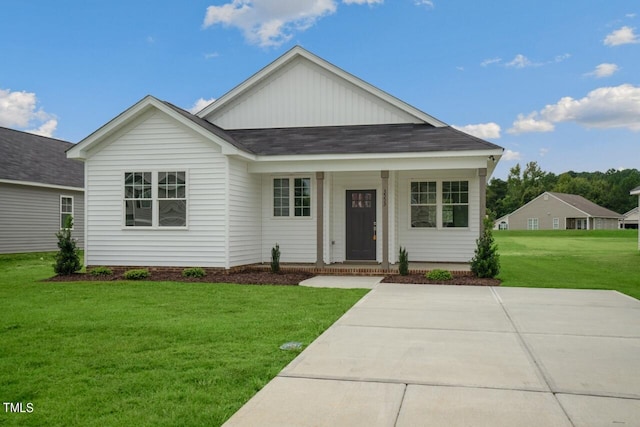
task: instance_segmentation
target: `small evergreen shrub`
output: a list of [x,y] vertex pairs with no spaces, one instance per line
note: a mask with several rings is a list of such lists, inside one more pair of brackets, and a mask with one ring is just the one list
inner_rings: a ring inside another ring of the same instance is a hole
[[183,277],[196,278],[201,278],[206,276],[206,273],[204,269],[199,267],[195,267],[193,268],[187,268],[182,271],[182,275]]
[[500,269],[499,256],[497,252],[497,245],[495,245],[492,233],[492,229],[493,223],[489,220],[485,219],[484,224],[484,230],[481,236],[476,241],[477,247],[475,250],[475,254],[471,262],[471,270],[477,277],[484,278],[493,278],[499,274]]
[[278,273],[280,270],[280,252],[279,245],[276,243],[275,247],[272,248],[271,253],[271,272],[274,273]]
[[407,248],[404,248],[400,247],[399,254],[399,273],[404,276],[408,275],[409,268],[408,261],[408,253],[406,249]]
[[125,272],[123,276],[125,280],[140,280],[145,279],[150,277],[150,272],[146,269],[133,269]]
[[93,276],[109,276],[113,274],[113,272],[110,268],[102,266],[100,266],[94,268],[90,270],[90,274]]
[[82,268],[82,264],[79,257],[79,250],[77,249],[76,240],[71,237],[71,230],[73,227],[73,217],[67,216],[64,227],[55,235],[58,239],[57,245],[59,250],[55,257],[54,270],[56,274],[63,275],[73,274]]
[[440,280],[445,281],[452,280],[453,276],[451,272],[446,270],[439,269],[435,269],[425,274],[425,277],[430,280]]

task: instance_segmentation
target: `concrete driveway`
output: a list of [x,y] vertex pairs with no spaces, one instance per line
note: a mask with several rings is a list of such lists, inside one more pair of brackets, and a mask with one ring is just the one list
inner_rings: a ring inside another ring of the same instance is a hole
[[293,361],[224,425],[231,426],[636,426],[640,426],[640,301],[614,291],[436,286],[379,284]]

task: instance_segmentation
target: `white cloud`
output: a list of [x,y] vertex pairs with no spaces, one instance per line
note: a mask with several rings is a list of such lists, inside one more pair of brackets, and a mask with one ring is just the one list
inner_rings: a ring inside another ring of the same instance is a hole
[[506,149],[501,159],[509,161],[519,160],[523,159],[520,152],[513,151],[509,149]]
[[356,4],[361,5],[365,4],[372,5],[377,4],[381,4],[385,1],[383,0],[343,0],[343,3],[348,4]]
[[205,59],[210,59],[219,57],[219,53],[217,52],[212,52],[208,53],[205,53],[204,56]]
[[506,132],[517,134],[528,132],[544,132],[553,131],[555,123],[568,122],[574,122],[589,128],[626,128],[633,131],[640,131],[640,88],[629,84],[624,84],[616,87],[601,87],[590,92],[584,97],[580,99],[574,99],[570,97],[563,97],[557,103],[546,106],[538,112],[531,113],[527,116],[519,115],[512,128]]
[[559,55],[556,55],[553,61],[550,61],[557,63],[562,62],[567,59],[571,57],[571,54],[567,53]]
[[604,45],[610,46],[614,46],[626,44],[640,43],[640,40],[638,39],[638,35],[634,34],[634,28],[624,26],[619,29],[614,31],[606,36],[603,41]]
[[508,67],[521,68],[540,65],[535,63],[534,63],[525,56],[521,54],[517,54],[514,58],[513,60],[506,64],[504,64]]
[[508,129],[506,133],[514,134],[518,134],[532,132],[549,132],[554,130],[554,124],[548,121],[538,119],[539,115],[536,111],[526,116],[519,114],[517,118],[513,123],[512,128]]
[[544,157],[550,150],[547,148],[540,148],[539,152],[539,156],[542,157]]
[[499,125],[493,122],[478,124],[473,124],[462,126],[453,126],[453,127],[466,133],[480,138],[486,139],[490,138],[492,139],[496,139],[500,138],[501,129]]
[[433,1],[429,0],[414,0],[414,4],[417,6],[425,6],[433,9],[434,5]]
[[503,60],[502,59],[498,57],[494,58],[488,59],[483,60],[480,65],[484,67],[494,64],[499,63]]
[[610,63],[604,63],[597,65],[594,71],[584,74],[588,76],[593,76],[597,78],[609,77],[619,70],[619,68],[616,64]]
[[188,111],[193,114],[195,114],[203,109],[216,100],[214,98],[209,99],[199,98]]
[[34,133],[45,136],[52,136],[57,126],[57,121],[53,115],[48,113],[41,109],[37,109],[37,99],[36,94],[24,91],[15,91],[0,89],[0,126],[24,129],[28,127],[37,126],[36,130],[28,130],[28,132]]
[[[263,47],[278,46],[292,38],[295,31],[303,31],[314,25],[317,20],[336,11],[337,7],[337,0],[232,0],[231,2],[218,6],[208,6],[203,24],[204,28],[219,24],[225,26],[236,27],[242,31],[246,40],[252,44],[256,44]],[[350,0],[349,3],[364,4],[372,4],[381,2],[381,0]]]

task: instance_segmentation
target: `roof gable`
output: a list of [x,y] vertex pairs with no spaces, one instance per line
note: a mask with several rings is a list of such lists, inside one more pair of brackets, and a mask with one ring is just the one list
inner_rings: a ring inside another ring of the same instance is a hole
[[601,206],[579,195],[551,192],[547,193],[583,212],[592,217],[611,218],[620,218],[622,215]]
[[421,123],[433,126],[446,126],[444,123],[352,75],[303,49],[298,45],[201,111],[197,115],[225,129],[268,128],[406,123]]
[[75,144],[57,139],[45,137],[6,128],[0,127],[0,180],[17,181],[27,183],[35,183],[44,185],[84,188],[84,167],[82,163],[67,159],[65,152]]

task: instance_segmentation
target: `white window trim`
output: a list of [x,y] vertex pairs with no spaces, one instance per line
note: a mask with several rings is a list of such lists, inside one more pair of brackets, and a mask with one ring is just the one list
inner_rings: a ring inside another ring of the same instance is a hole
[[[122,230],[189,230],[190,204],[190,199],[189,195],[190,185],[190,172],[188,168],[172,167],[168,167],[161,169],[124,169],[120,171],[120,177],[121,183],[120,188],[121,208],[122,210],[121,225]],[[182,172],[185,171],[185,187],[186,211],[185,226],[159,226],[159,210],[158,185],[158,174],[161,172]],[[140,173],[151,172],[151,178],[152,195],[151,199],[146,199],[152,201],[152,226],[126,226],[126,219],[125,181],[125,173],[135,173]]]
[[[419,178],[413,178],[408,180],[407,197],[408,212],[407,229],[412,231],[419,230],[469,230],[471,227],[472,216],[471,218],[471,208],[472,180],[468,178],[451,178],[441,179]],[[459,205],[466,205],[468,208],[468,223],[467,227],[443,227],[443,214],[442,183],[445,182],[459,182],[466,181],[468,184],[468,190],[469,202],[465,204],[451,204],[452,206]],[[436,182],[436,227],[411,227],[411,184],[417,182]]]
[[[272,219],[277,220],[298,220],[302,221],[306,220],[310,220],[314,218],[314,209],[313,209],[315,201],[314,196],[314,178],[310,175],[299,174],[301,175],[272,175],[269,184],[270,214]],[[302,178],[309,179],[310,185],[310,216],[295,216],[295,179],[300,179]],[[275,206],[274,201],[274,179],[289,179],[289,216],[276,216],[274,213]]]
[[558,218],[553,218],[553,229],[555,230],[559,230],[560,228],[560,219]]
[[75,228],[75,203],[74,196],[66,195],[60,195],[59,210],[59,218],[60,230],[64,229],[62,221],[62,215],[65,214],[69,214],[69,212],[62,212],[62,199],[65,198],[70,198],[71,200],[71,212],[70,214],[73,219],[73,224],[70,230],[73,231]]
[[[533,230],[531,231],[539,230],[539,222],[538,218],[527,218],[527,230]],[[535,224],[535,228],[533,228],[533,224]],[[530,226],[531,223],[531,228]]]

